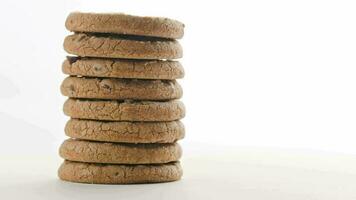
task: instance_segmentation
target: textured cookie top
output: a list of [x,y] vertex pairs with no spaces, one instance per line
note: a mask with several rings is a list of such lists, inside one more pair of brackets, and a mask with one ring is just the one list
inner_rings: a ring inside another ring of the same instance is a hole
[[61,88],[61,93],[65,96],[76,98],[97,99],[116,99],[149,100],[164,100],[177,99],[182,96],[182,89],[180,85],[174,80],[155,80],[133,79],[98,78],[71,77],[67,77],[62,83]]
[[138,164],[134,165],[116,164],[102,164],[92,163],[74,162],[65,160],[58,171],[58,175],[60,179],[67,181],[83,183],[108,184],[120,184],[143,183],[165,182],[179,180],[183,173],[182,169],[179,162],[174,162],[163,164],[146,164],[142,165]]
[[66,37],[63,44],[64,50],[68,53],[84,57],[92,57],[115,58],[138,59],[177,59],[183,57],[183,51],[181,46],[177,40],[150,38],[145,38],[138,36],[122,36],[107,34],[92,34],[76,33],[78,34],[73,34]]
[[70,98],[64,103],[63,110],[66,115],[73,118],[112,121],[172,121],[180,119],[185,116],[185,108],[183,103],[177,100],[165,101],[132,101],[124,100],[126,101],[90,100],[86,100],[74,99]]
[[61,157],[67,160],[83,162],[96,163],[105,163],[128,164],[144,164],[167,163],[174,161],[178,161],[182,154],[182,150],[179,144],[175,143],[157,144],[138,144],[120,143],[98,142],[82,140],[72,139],[68,139],[63,142],[59,149],[59,153]]
[[123,34],[134,35],[147,36],[167,38],[178,39],[183,37],[184,31],[184,24],[176,20],[166,18],[158,17],[146,17],[129,15],[121,13],[88,13],[74,12],[69,14],[65,23],[66,28],[70,31],[77,32],[87,32],[108,33]]
[[101,77],[124,78],[149,79],[165,79],[169,80],[183,78],[184,74],[184,70],[182,66],[178,61],[158,60],[141,60],[119,59],[88,58],[74,57],[67,57],[67,59],[63,62],[62,66],[62,70],[64,74],[72,75],[94,77]]
[[72,138],[76,138],[81,139],[95,141],[115,142],[128,143],[172,143],[184,137],[185,133],[184,125],[180,121],[162,122],[132,122],[106,121],[88,120],[72,119],[67,122],[65,127],[65,131],[66,135]]

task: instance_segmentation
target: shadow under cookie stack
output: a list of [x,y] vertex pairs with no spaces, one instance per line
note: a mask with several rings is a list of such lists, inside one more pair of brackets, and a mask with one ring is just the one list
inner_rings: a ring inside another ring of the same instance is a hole
[[67,53],[77,56],[67,57],[62,66],[63,72],[69,76],[64,80],[61,86],[61,93],[69,98],[64,104],[64,113],[71,118],[66,124],[65,133],[71,138],[63,142],[60,148],[60,156],[65,159],[58,172],[59,179],[73,182],[105,184],[120,184],[162,182],[174,181],[180,179],[182,175],[182,171],[179,161],[182,151],[177,141],[183,138],[185,133],[183,124],[179,120],[185,116],[185,109],[183,103],[178,100],[182,95],[182,89],[175,79],[183,78],[184,74],[183,68],[179,62],[174,60],[182,57],[182,48],[176,39],[182,38],[184,25],[176,20],[156,17],[141,17],[122,14],[106,14],[84,13],[75,12],[70,14],[66,21],[66,28],[75,33],[66,37],[64,41],[64,48]]

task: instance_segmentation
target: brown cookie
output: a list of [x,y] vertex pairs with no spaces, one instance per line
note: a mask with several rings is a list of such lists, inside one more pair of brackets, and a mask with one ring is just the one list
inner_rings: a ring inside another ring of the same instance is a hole
[[182,154],[181,147],[176,143],[154,144],[141,144],[119,143],[98,142],[74,139],[66,139],[61,146],[59,152],[61,157],[67,160],[73,161],[95,163],[127,164],[147,164],[166,163],[174,161],[178,161]]
[[80,162],[64,161],[58,170],[58,174],[59,178],[66,181],[83,183],[100,184],[122,184],[145,183],[167,182],[179,180],[183,173],[182,169],[179,162],[175,162],[164,164],[153,164],[139,165],[105,164],[84,163]]
[[184,125],[180,121],[164,122],[118,122],[98,121],[90,120],[70,119],[67,123],[65,127],[65,132],[68,137],[96,141],[114,142],[131,143],[172,143],[184,137],[185,133]]
[[128,15],[121,13],[107,13],[103,14],[95,13],[88,13],[72,12],[67,18],[65,24],[66,28],[70,31],[77,32],[89,32],[106,33],[125,34],[134,35],[149,36],[178,39],[183,37],[184,31],[184,24],[178,21],[171,19],[167,18],[155,17],[144,17],[138,16]]
[[167,100],[176,99],[181,97],[183,92],[181,86],[174,80],[151,80],[129,79],[103,78],[95,78],[73,77],[68,77],[62,82],[61,89],[61,93],[65,96],[76,98],[104,99],[123,100],[121,99],[144,100]]
[[176,59],[182,57],[182,48],[178,42],[174,40],[150,38],[149,39],[136,36],[118,36],[103,34],[91,34],[77,33],[66,37],[63,44],[64,48],[68,53],[84,57],[93,57],[116,58],[143,59]]
[[128,100],[121,101],[89,100],[85,100],[73,99],[69,98],[64,104],[64,108],[63,109],[65,114],[73,118],[84,119],[102,120],[111,121],[172,121],[180,119],[185,116],[185,108],[183,103],[177,100],[165,101],[160,102],[150,101],[126,101]]
[[138,60],[116,59],[85,58],[75,57],[69,57],[62,63],[62,69],[63,73],[76,76],[99,77],[125,78],[148,79],[164,79],[168,80],[179,79],[184,77],[184,70],[182,66],[178,61],[148,60]]

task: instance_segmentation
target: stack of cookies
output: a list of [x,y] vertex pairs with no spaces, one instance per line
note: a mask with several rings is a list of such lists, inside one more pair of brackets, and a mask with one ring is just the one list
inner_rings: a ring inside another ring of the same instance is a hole
[[69,76],[64,80],[61,86],[61,93],[69,98],[64,105],[64,113],[71,118],[66,124],[65,133],[71,138],[63,142],[60,148],[60,156],[65,159],[58,172],[60,179],[68,181],[86,183],[111,184],[165,182],[178,180],[182,175],[182,170],[179,162],[182,152],[181,147],[176,142],[184,137],[184,126],[179,120],[185,116],[185,109],[183,103],[178,100],[182,95],[182,87],[174,80],[184,77],[184,70],[180,63],[174,60],[182,57],[182,48],[176,39],[182,38],[184,25],[176,20],[154,17],[141,17],[122,14],[108,14],[80,13],[76,12],[69,15],[66,21],[66,28],[75,33],[66,37],[64,43],[64,50],[75,56],[66,58],[62,66],[63,72]]

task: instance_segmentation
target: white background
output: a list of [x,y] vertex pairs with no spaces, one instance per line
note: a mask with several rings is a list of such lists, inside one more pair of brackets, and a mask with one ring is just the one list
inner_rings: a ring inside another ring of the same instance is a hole
[[[194,154],[199,158],[217,155],[213,163],[249,158],[258,164],[266,156],[283,165],[298,165],[315,169],[324,169],[325,165],[334,166],[342,173],[348,170],[355,175],[356,162],[347,163],[356,158],[356,91],[356,25],[356,2],[343,0],[310,0],[288,1],[283,0],[215,1],[134,1],[89,1],[70,0],[56,1],[0,1],[0,125],[1,129],[0,152],[0,162],[20,157],[47,156],[57,158],[58,147],[65,138],[63,130],[67,118],[62,112],[62,105],[66,98],[60,95],[59,87],[65,76],[61,73],[61,64],[66,55],[62,47],[63,38],[69,33],[64,26],[64,21],[70,11],[120,12],[141,15],[170,17],[184,22],[186,26],[184,39],[180,41],[184,48],[184,56],[182,62],[186,72],[185,78],[180,81],[184,89],[184,101],[188,113],[184,120],[188,136],[181,142],[187,159]],[[348,156],[349,160],[340,163],[339,157],[335,161],[335,155]],[[293,161],[295,154],[303,156],[297,163]],[[228,156],[233,152],[238,152],[238,158]],[[310,156],[323,154],[322,158]],[[324,160],[316,165],[315,160]],[[266,151],[275,153],[265,155]],[[327,190],[321,189],[320,195]],[[57,168],[57,162],[51,168]],[[257,151],[258,155],[251,153]]]

